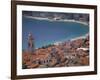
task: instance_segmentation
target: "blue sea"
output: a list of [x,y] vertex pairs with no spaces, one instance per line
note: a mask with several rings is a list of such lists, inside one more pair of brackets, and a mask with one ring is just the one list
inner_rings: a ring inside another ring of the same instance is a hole
[[59,41],[69,40],[73,38],[82,36],[89,32],[89,28],[88,25],[84,25],[79,23],[71,22],[53,21],[43,20],[39,20],[28,18],[27,18],[23,16],[22,19],[22,47],[23,51],[25,49],[27,49],[28,45],[28,33],[31,32],[35,40],[34,39],[35,48],[39,48],[46,45],[52,44]]

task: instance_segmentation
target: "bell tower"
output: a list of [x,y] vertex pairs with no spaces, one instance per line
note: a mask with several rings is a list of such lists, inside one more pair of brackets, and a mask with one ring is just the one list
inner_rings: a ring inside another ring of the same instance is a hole
[[35,49],[34,44],[34,39],[32,33],[29,33],[28,36],[28,51],[31,53],[33,53]]

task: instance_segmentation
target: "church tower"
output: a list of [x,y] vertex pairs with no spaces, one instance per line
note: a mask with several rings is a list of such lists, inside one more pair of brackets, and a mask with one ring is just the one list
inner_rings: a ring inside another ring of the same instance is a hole
[[30,34],[29,32],[28,37],[28,51],[31,53],[33,53],[35,49],[34,44],[34,39],[31,32]]

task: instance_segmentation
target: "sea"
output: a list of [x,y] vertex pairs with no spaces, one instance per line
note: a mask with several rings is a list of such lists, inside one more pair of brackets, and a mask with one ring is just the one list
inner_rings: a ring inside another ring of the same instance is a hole
[[53,44],[60,41],[61,42],[65,41],[70,40],[77,37],[83,36],[88,33],[89,33],[89,25],[84,25],[80,23],[72,22],[57,21],[56,19],[56,21],[42,20],[35,19],[29,18],[23,16],[22,19],[22,49],[24,50],[28,48],[28,34],[31,33],[32,33],[32,35],[34,39],[33,44],[34,44],[36,49],[39,48],[40,48],[47,45]]

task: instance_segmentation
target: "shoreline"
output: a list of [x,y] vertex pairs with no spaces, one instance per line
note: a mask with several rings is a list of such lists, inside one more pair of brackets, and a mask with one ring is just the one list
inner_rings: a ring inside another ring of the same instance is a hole
[[86,38],[89,34],[89,33],[84,34],[86,35],[81,36],[71,39],[71,41],[77,40],[78,39],[82,39]]
[[[76,37],[68,40],[73,41],[80,39],[85,39],[89,34],[90,33],[86,33],[85,35],[77,37]],[[57,45],[58,45],[66,41],[67,41],[67,39],[63,41],[59,41],[52,44]]]
[[82,24],[88,26],[90,24],[88,22],[84,22],[72,19],[73,20],[69,19],[70,20],[66,19],[61,19],[57,20],[56,18],[51,19],[47,18],[37,17],[28,16],[24,16],[24,17],[33,19],[40,20],[44,20],[53,21],[66,22],[74,22]]

